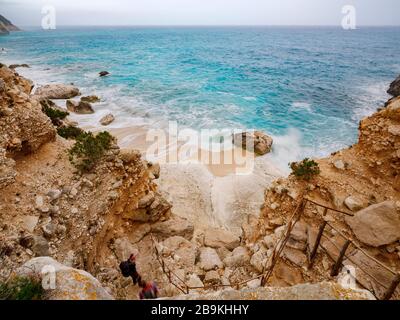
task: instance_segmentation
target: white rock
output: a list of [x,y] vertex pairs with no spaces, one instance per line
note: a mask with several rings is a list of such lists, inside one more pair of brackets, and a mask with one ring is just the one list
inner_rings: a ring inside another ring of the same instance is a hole
[[358,197],[354,196],[348,196],[344,201],[345,206],[352,211],[358,211],[362,209],[366,206],[365,202]]
[[201,268],[206,271],[212,270],[218,268],[222,268],[223,264],[215,249],[206,247],[204,247],[200,249],[200,260],[199,264],[200,268]]
[[49,275],[51,280],[51,274],[45,272],[43,273],[44,270],[53,270],[55,273],[55,288],[46,292],[47,300],[113,300],[113,297],[103,288],[98,280],[85,271],[71,268],[61,264],[49,257],[38,257],[30,260],[17,270],[17,274],[22,276],[37,275]]

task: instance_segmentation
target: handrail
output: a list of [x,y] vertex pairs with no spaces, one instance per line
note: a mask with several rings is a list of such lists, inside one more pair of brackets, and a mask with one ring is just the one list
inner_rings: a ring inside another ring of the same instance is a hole
[[[204,290],[230,287],[234,287],[238,289],[242,286],[254,280],[261,278],[262,285],[264,285],[272,274],[275,266],[281,257],[282,252],[286,246],[289,237],[294,227],[299,220],[306,207],[308,202],[325,209],[344,214],[348,216],[354,216],[354,214],[329,207],[303,196],[286,225],[287,226],[281,238],[277,242],[272,255],[269,258],[264,266],[261,274],[257,276],[247,280],[228,285],[226,284],[205,285],[201,287],[194,287],[188,286],[186,282],[168,268],[164,260],[160,255],[153,234],[150,234],[156,258],[160,265],[163,272],[167,277],[169,282],[182,292],[185,294],[189,294],[189,290],[196,290],[200,289]],[[342,237],[348,241],[362,253],[375,262],[381,267],[399,278],[400,272],[394,271],[383,263],[372,256],[363,249],[356,243],[345,235],[328,221],[325,222]],[[369,273],[356,263],[354,261],[349,255],[344,254],[345,257],[363,272],[378,284],[385,288],[389,287],[383,283],[374,276]],[[341,248],[322,232],[322,236],[335,246],[340,252]],[[171,275],[172,275],[181,282],[184,287],[183,289],[173,281]],[[320,247],[326,252],[328,251],[322,246]]]

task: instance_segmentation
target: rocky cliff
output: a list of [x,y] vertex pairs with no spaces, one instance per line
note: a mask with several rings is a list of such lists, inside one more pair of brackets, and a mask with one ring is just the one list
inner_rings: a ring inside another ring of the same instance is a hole
[[[85,172],[78,170],[71,162],[67,151],[76,143],[72,140],[67,140],[58,135],[54,124],[43,111],[44,106],[51,105],[60,110],[53,102],[31,94],[33,84],[15,71],[1,64],[0,69],[0,266],[0,278],[5,279],[14,270],[33,257],[49,256],[69,266],[85,270],[102,279],[111,286],[110,292],[118,296],[115,284],[124,280],[118,273],[119,259],[126,258],[116,254],[114,244],[118,238],[139,240],[150,231],[146,228],[159,221],[169,219],[171,205],[158,194],[154,180],[158,174],[156,165],[142,160],[140,153],[134,150],[120,149],[114,142],[92,170]],[[110,269],[113,273],[111,280],[107,273]],[[122,299],[130,296],[122,294]],[[64,123],[71,123],[65,118]]]
[[4,16],[0,15],[0,35],[4,34],[8,34],[13,31],[20,31],[20,29],[14,25],[7,19]]
[[[320,171],[307,180],[293,174],[287,178],[277,180],[265,193],[265,201],[260,219],[253,222],[253,228],[246,229],[246,241],[253,250],[253,265],[264,265],[269,258],[288,221],[303,197],[305,197],[325,206],[349,213],[354,217],[330,210],[326,212],[323,207],[317,206],[309,202],[300,221],[295,227],[283,252],[283,258],[276,268],[270,283],[276,285],[293,285],[297,283],[317,281],[335,278],[330,276],[330,271],[346,240],[339,234],[338,230],[366,252],[372,257],[383,263],[397,273],[400,269],[400,105],[400,97],[395,96],[370,117],[364,119],[360,122],[358,142],[346,149],[333,153],[329,158],[315,159]],[[356,266],[357,282],[381,298],[393,280],[393,274],[382,268],[372,259],[368,258],[355,246],[350,244],[344,264]],[[324,220],[336,228],[328,226],[321,242],[322,246],[318,252],[317,261],[314,268],[308,268],[308,257],[313,248],[318,230]],[[396,94],[396,81],[392,83],[390,92]],[[365,271],[377,279],[378,283],[365,273]],[[394,296],[400,298],[399,288]]]

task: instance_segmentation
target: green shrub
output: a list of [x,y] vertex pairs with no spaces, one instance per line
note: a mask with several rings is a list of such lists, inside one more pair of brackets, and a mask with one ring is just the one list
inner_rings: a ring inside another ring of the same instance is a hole
[[44,291],[39,277],[15,277],[10,280],[6,282],[0,283],[0,300],[41,300],[44,295]]
[[308,180],[309,180],[314,176],[319,174],[320,170],[318,164],[313,160],[306,158],[300,162],[294,162],[289,164],[289,165],[292,170],[292,174],[301,179]]
[[104,155],[106,151],[110,149],[111,146],[114,141],[114,137],[107,132],[101,132],[96,135],[90,132],[84,132],[76,138],[76,142],[69,151],[70,159],[71,163],[78,169],[84,172],[90,171]]
[[66,139],[75,139],[80,135],[84,133],[85,132],[81,129],[77,127],[73,126],[69,126],[67,127],[61,127],[57,128],[57,133],[62,137]]
[[66,112],[53,108],[48,105],[43,105],[42,103],[42,110],[51,120],[53,124],[53,125],[58,126],[61,124],[61,120],[65,119],[69,114],[70,113]]

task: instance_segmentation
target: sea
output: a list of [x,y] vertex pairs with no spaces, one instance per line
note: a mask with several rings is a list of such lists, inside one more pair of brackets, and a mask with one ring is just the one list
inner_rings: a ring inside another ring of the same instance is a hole
[[[400,27],[361,27],[355,30],[344,30],[338,27],[60,27],[55,30],[28,28],[0,38],[0,63],[28,63],[32,68],[17,70],[40,85],[51,83],[72,83],[79,87],[83,94],[98,94],[102,99],[94,115],[81,117],[85,126],[98,126],[99,119],[107,113],[113,113],[117,119],[109,126],[115,128],[142,125],[167,128],[169,121],[176,121],[179,127],[197,130],[234,128],[262,130],[273,137],[275,141],[271,158],[280,165],[287,167],[287,163],[307,157],[323,157],[336,150],[352,145],[357,141],[359,121],[377,110],[389,97],[386,91],[389,85],[400,73]],[[108,77],[99,77],[99,71],[111,72]]]

